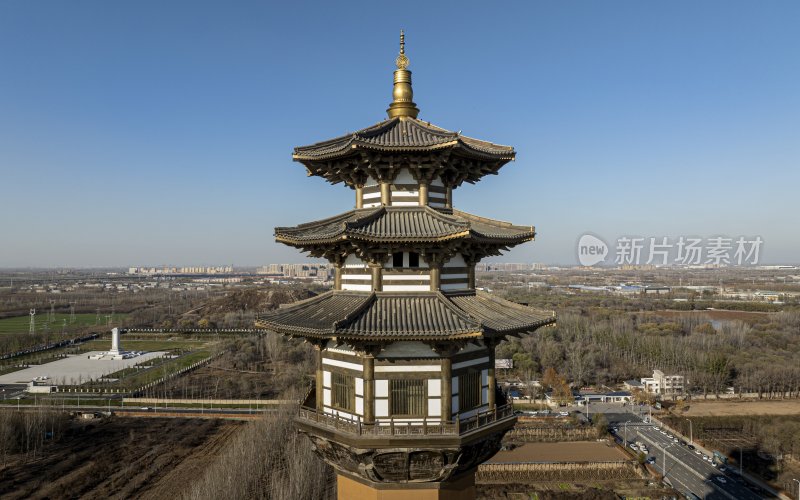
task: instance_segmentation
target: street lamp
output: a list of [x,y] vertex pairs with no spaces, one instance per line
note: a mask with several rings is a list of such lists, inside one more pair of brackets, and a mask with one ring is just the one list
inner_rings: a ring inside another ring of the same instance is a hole
[[694,445],[693,444],[693,429],[692,422],[690,419],[686,418],[685,420],[686,420],[689,422],[690,426],[690,444]]
[[588,396],[586,396],[584,397],[586,404],[587,419],[591,424],[590,411],[590,401]]
[[671,446],[673,445],[673,442],[662,447],[663,457],[662,465],[662,469],[664,473],[663,476],[665,480],[667,477],[666,449]]
[[623,434],[624,438],[624,447],[628,448],[627,447],[627,422],[626,420],[623,424],[624,430]]
[[793,479],[793,481],[798,483],[798,500],[800,500],[800,480],[796,479]]

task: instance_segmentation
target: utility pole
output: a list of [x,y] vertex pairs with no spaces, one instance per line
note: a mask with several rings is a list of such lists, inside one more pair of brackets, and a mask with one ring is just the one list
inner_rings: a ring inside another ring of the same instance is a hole
[[792,479],[793,481],[798,483],[798,500],[800,500],[800,480],[796,479]]

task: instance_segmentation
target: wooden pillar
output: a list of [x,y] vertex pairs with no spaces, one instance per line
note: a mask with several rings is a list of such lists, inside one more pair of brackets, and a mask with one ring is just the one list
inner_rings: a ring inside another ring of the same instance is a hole
[[375,418],[374,415],[375,401],[374,394],[374,357],[371,355],[366,355],[363,359],[363,380],[364,388],[363,392],[364,402],[364,421],[367,423],[373,423]]
[[342,279],[343,263],[334,263],[334,290],[342,290]]
[[355,204],[356,209],[359,209],[363,208],[363,186],[360,185],[356,185],[355,189],[356,195],[356,206]]
[[452,417],[452,365],[450,357],[446,357],[441,359],[441,417],[443,421],[450,421]]
[[430,282],[430,291],[437,291],[440,287],[440,283],[441,267],[439,263],[429,264]]
[[446,192],[446,205],[449,209],[453,207],[453,198],[452,187],[448,186]]
[[323,376],[322,353],[322,345],[315,345],[316,363],[316,396],[316,409],[319,413],[324,411],[323,391]]
[[419,206],[427,206],[429,202],[429,188],[428,183],[422,182],[419,185]]
[[468,271],[468,288],[473,289],[475,288],[475,264],[469,263],[467,263]]
[[382,181],[380,183],[381,199],[381,203],[385,206],[391,205],[391,183]]
[[496,403],[495,358],[495,346],[493,342],[486,341],[486,344],[488,351],[489,364],[488,369],[488,406],[490,411],[495,409]]
[[369,264],[372,272],[372,282],[371,280],[372,287],[372,291],[382,291],[382,264]]

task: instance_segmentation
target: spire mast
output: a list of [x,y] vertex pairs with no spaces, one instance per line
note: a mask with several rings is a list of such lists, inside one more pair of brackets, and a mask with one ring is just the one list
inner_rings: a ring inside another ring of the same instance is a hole
[[397,69],[394,72],[393,100],[387,111],[389,118],[400,117],[407,117],[416,118],[419,112],[419,110],[413,100],[413,91],[412,86],[411,71],[406,69],[409,64],[409,60],[405,53],[405,42],[404,31],[400,30],[400,47],[399,54],[395,61]]

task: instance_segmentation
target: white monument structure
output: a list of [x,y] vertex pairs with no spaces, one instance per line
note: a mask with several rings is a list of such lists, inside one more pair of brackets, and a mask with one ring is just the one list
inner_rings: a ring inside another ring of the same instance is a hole
[[112,343],[111,348],[109,351],[96,354],[90,356],[90,359],[97,360],[119,360],[132,358],[140,355],[142,353],[136,352],[129,352],[124,350],[121,345],[120,336],[120,332],[118,328],[113,328],[111,339]]

